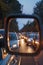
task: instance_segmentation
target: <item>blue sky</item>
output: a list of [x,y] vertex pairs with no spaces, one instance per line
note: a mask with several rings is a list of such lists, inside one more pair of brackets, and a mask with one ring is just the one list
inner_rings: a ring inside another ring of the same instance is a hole
[[33,8],[34,8],[36,3],[40,1],[41,0],[18,0],[23,6],[23,13],[30,14],[34,13],[33,12]]

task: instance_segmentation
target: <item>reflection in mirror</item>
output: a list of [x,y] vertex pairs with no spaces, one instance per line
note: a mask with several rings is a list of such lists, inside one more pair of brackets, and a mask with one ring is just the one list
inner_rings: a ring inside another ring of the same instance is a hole
[[9,34],[8,32],[9,36],[9,39],[10,49],[16,52],[23,53],[34,53],[38,50],[40,45],[39,40],[39,29],[38,24],[36,19],[33,18],[29,19],[31,18],[16,18],[10,21],[12,22],[8,23],[10,24],[9,27]]

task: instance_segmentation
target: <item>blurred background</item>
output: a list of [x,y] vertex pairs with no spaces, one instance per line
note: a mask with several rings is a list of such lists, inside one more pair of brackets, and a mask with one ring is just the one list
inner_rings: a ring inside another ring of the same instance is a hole
[[[14,14],[23,14],[24,13],[24,14],[35,14],[38,15],[40,18],[41,19],[41,26],[42,26],[42,28],[41,29],[43,29],[43,0],[0,0],[0,30],[1,31],[0,34],[2,34],[3,35],[4,33],[2,33],[4,30],[1,30],[4,29],[4,27],[6,22],[6,16],[8,16],[9,14],[14,13]],[[22,22],[22,24],[20,22],[17,22],[17,20],[14,22],[14,19],[12,20],[13,22],[11,22],[11,24],[12,26],[10,26],[10,30],[14,31],[13,30],[19,31],[21,29],[22,30],[23,27],[26,27],[28,25],[28,27],[30,27],[29,31],[31,29],[32,26],[31,27],[29,26],[30,25],[30,22],[26,22],[24,23]],[[42,61],[43,60],[43,51],[40,52],[40,54],[35,57],[34,57],[35,60],[39,65],[43,65],[43,61]],[[1,56],[2,56],[2,58],[6,58],[8,54],[6,53],[6,51],[4,51],[5,52],[5,54],[3,54],[3,50],[5,50],[5,49],[2,49],[2,48],[0,49],[0,65],[1,65]],[[31,23],[31,25],[33,25],[33,22]],[[19,28],[19,27],[21,27]],[[43,41],[42,42],[43,43]],[[4,65],[6,65],[4,64]],[[20,20],[19,20],[20,21]],[[30,20],[29,20],[30,21]],[[31,20],[32,21],[32,20]],[[35,23],[34,23],[35,24]],[[20,24],[21,24],[21,25]],[[29,24],[29,25],[28,25]],[[18,26],[19,25],[19,26]],[[38,28],[38,27],[37,27]],[[27,29],[27,28],[26,28]],[[35,31],[35,30],[34,30]],[[43,31],[43,30],[42,30]],[[8,56],[9,57],[9,56]],[[5,59],[6,60],[6,59]],[[3,62],[4,63],[4,62]]]

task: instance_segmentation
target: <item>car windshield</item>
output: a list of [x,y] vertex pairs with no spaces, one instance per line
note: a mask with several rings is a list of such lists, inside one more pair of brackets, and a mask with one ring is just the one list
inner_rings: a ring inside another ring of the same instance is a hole
[[10,39],[11,40],[17,40],[17,37],[15,33],[10,33],[10,37],[9,35]]

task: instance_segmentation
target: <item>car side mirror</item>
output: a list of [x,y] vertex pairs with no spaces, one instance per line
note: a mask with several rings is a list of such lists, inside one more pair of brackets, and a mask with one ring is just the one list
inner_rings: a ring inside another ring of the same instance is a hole
[[[28,55],[26,56],[30,55],[33,56],[38,54],[40,51],[40,28],[39,21],[37,17],[37,16],[30,15],[26,15],[22,14],[23,15],[19,14],[15,15],[16,14],[8,16],[6,23],[5,30],[6,33],[5,34],[6,45],[5,43],[7,51],[7,52],[11,54],[19,55],[23,56]],[[19,39],[19,40],[18,41],[18,39]]]

